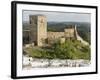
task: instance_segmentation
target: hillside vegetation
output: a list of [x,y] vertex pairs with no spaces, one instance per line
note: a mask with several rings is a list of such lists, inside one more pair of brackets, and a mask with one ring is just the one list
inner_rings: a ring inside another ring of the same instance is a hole
[[33,47],[25,49],[29,52],[28,54],[34,58],[39,58],[54,59],[75,59],[73,60],[78,59],[83,59],[90,60],[90,47],[88,46],[83,45],[82,43],[76,40],[67,40],[66,42],[62,44],[58,41],[50,46],[49,47],[35,48],[31,48]]

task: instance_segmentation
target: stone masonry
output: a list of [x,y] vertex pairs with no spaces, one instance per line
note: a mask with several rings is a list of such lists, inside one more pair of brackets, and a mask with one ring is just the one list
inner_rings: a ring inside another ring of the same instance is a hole
[[31,43],[35,43],[35,45],[40,46],[42,46],[43,45],[45,40],[47,37],[47,23],[46,16],[40,15],[36,16],[38,15],[31,15],[30,18],[30,31]]
[[69,39],[73,39],[80,40],[82,42],[87,43],[83,40],[82,39],[78,34],[76,27],[76,25],[74,26],[69,26],[69,27],[64,29],[64,32],[47,32],[47,21],[46,16],[42,15],[31,15],[29,16],[30,22],[30,28],[29,32],[30,30],[29,34],[30,33],[29,37],[30,41],[28,42],[32,43],[30,44],[35,43],[33,44],[37,46],[41,46],[45,45],[47,39],[49,43],[54,42],[54,41],[62,38]]

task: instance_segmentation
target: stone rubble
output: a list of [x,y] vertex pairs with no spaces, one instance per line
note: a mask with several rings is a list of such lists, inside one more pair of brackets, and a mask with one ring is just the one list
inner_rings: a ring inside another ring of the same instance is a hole
[[90,61],[88,60],[78,59],[78,60],[64,59],[40,59],[34,58],[27,56],[23,56],[23,69],[27,69],[36,68],[44,68],[57,67],[88,67],[90,65]]

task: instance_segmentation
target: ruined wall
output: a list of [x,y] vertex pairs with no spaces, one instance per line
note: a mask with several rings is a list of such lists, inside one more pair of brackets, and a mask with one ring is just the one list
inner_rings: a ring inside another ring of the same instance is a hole
[[50,43],[54,43],[52,42],[62,39],[60,38],[71,39],[76,39],[76,32],[74,31],[76,31],[74,27],[70,28],[64,29],[64,32],[47,32],[47,36],[49,44]]
[[75,32],[74,28],[71,28],[63,30],[65,31],[65,37],[67,38],[71,38],[75,37]]
[[58,40],[59,38],[64,37],[64,32],[47,32],[48,43],[52,43]]
[[47,32],[47,20],[46,16],[42,15],[31,15],[29,16],[30,22],[29,20],[30,25],[30,29],[29,27],[30,33],[29,37],[30,39],[30,43],[33,43],[37,46],[42,46],[46,44],[46,40],[47,41],[50,43],[58,40],[62,38],[69,39],[73,38],[78,39],[76,38],[77,36],[77,31],[75,26],[69,26],[69,29],[68,26],[65,30],[64,28],[64,32]]
[[48,38],[52,38],[56,39],[62,37],[64,37],[64,32],[47,32],[47,36]]
[[75,37],[76,31],[74,27],[72,28],[68,28],[64,29],[64,32],[47,32],[48,38],[54,38],[57,39],[55,38],[65,37],[66,38],[71,37]]

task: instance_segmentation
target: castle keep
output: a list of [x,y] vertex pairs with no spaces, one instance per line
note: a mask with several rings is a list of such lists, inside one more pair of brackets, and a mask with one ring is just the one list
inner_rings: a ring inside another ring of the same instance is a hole
[[[80,38],[77,32],[76,26],[69,26],[69,28],[65,28],[64,31],[65,32],[47,32],[47,21],[46,16],[42,15],[30,15],[29,18],[30,27],[29,30],[24,30],[23,32],[23,36],[26,36],[29,42],[27,42],[27,43],[31,43],[32,45],[32,43],[37,46],[42,46],[46,44],[46,42],[50,43],[54,42],[54,41],[59,39],[63,39],[64,42],[64,39],[71,39],[82,40],[82,38]],[[25,41],[24,42],[26,43]]]
[[37,15],[32,16],[31,14],[30,19],[30,41],[31,43],[35,43],[35,45],[42,46],[43,44],[43,40],[44,42],[47,37],[47,23],[46,16],[40,15],[37,16]]

